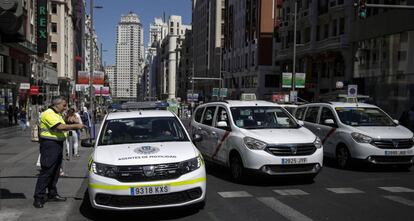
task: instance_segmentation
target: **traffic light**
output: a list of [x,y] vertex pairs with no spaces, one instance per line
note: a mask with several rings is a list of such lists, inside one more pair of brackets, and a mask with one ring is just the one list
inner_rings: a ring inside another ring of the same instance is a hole
[[360,3],[360,0],[354,0],[354,7],[358,7]]
[[366,0],[360,0],[359,3],[359,5],[358,14],[361,19],[365,19],[367,15],[367,9]]

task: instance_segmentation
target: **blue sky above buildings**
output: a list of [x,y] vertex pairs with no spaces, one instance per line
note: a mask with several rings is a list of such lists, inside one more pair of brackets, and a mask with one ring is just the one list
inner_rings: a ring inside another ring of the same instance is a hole
[[[146,46],[148,42],[148,36],[149,24],[153,22],[155,17],[163,17],[164,11],[167,20],[170,15],[181,15],[182,17],[183,24],[187,25],[191,24],[191,0],[94,0],[95,6],[102,6],[102,9],[95,9],[94,14],[94,25],[98,35],[98,41],[103,43],[103,49],[108,51],[103,52],[104,61],[108,65],[115,65],[116,39],[116,28],[121,16],[127,14],[131,11],[138,14],[144,27],[144,46]],[[89,15],[89,0],[86,0],[87,12]]]

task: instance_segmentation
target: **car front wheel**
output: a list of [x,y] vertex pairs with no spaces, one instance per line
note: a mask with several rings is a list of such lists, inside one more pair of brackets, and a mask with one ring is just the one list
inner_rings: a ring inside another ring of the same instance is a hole
[[242,181],[245,175],[244,168],[242,161],[239,155],[237,154],[233,154],[230,159],[230,168],[232,177],[236,182]]
[[351,163],[351,159],[352,159],[349,151],[347,147],[345,146],[339,146],[336,152],[336,161],[339,167],[343,169],[349,167]]

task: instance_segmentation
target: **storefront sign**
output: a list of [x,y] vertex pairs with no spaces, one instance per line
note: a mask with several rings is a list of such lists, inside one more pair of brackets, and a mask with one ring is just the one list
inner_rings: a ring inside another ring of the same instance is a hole
[[38,0],[37,3],[37,48],[38,54],[43,54],[47,53],[48,45],[48,31],[47,33],[48,19],[47,0]]
[[22,90],[29,90],[30,88],[30,83],[20,83],[20,85],[19,89]]
[[30,89],[29,95],[39,95],[39,86],[31,86]]

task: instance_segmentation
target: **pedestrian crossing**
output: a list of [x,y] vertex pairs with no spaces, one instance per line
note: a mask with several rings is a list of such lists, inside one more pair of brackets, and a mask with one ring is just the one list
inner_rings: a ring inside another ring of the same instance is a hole
[[[290,196],[307,195],[311,194],[311,193],[304,191],[300,189],[276,189],[271,191],[281,196]],[[363,191],[355,188],[347,187],[342,187],[340,188],[326,188],[327,191],[337,194],[361,194],[366,193]],[[224,198],[233,198],[248,197],[252,197],[253,195],[245,191],[228,191],[226,192],[218,192],[219,195]],[[405,187],[377,187],[380,189],[388,192],[395,193],[410,193],[414,192],[414,189],[412,189]]]
[[[303,197],[312,196],[312,194],[321,194],[321,189],[315,189],[311,191],[299,189],[293,189],[269,189],[273,195],[263,196],[263,192],[256,196],[256,195],[247,191],[237,191],[217,192],[219,196],[227,200],[234,198],[235,201],[238,198],[254,199],[260,202],[270,209],[282,216],[287,220],[292,221],[308,221],[319,220],[317,219],[312,219],[312,214],[308,214],[309,210],[303,210],[303,208],[293,208],[297,205],[291,202],[297,202],[298,198],[302,202],[310,202],[308,201],[302,201]],[[335,194],[339,196],[348,194],[352,194],[356,195],[361,194],[368,194],[372,195],[373,192],[377,194],[379,198],[389,200],[390,203],[398,203],[394,205],[402,205],[410,207],[414,207],[414,201],[401,196],[401,193],[413,193],[414,189],[398,186],[383,186],[368,190],[364,190],[351,187],[333,187],[323,188],[322,191],[331,194]],[[399,193],[400,195],[389,195]],[[307,199],[313,199],[308,197]]]

